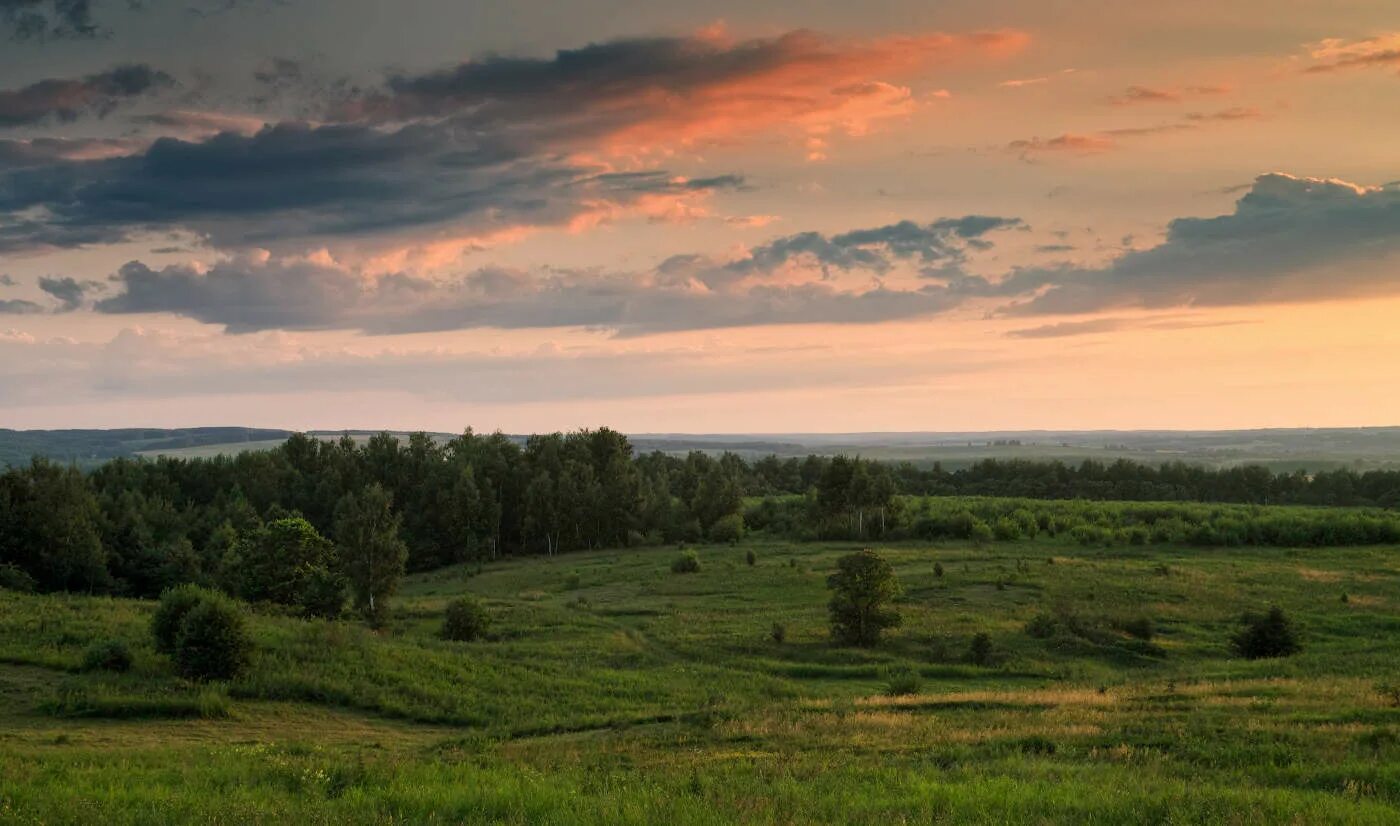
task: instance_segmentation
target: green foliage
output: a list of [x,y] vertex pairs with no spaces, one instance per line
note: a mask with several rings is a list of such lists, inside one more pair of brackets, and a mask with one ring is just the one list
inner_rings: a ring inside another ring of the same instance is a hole
[[163,594],[151,618],[151,630],[156,650],[161,653],[169,655],[174,654],[184,618],[190,610],[207,599],[215,598],[216,594],[209,590],[193,584],[186,584],[167,589]]
[[440,635],[443,639],[454,641],[475,641],[484,636],[490,625],[490,617],[481,601],[471,596],[463,596],[449,602],[446,607]]
[[832,638],[840,644],[868,647],[876,645],[883,630],[900,625],[901,615],[888,604],[902,592],[889,562],[874,550],[866,549],[837,559],[837,572],[828,577],[828,587],[833,593],[828,605]]
[[83,671],[101,671],[124,672],[130,670],[132,663],[132,655],[129,648],[122,640],[108,640],[94,643],[87,648],[84,653],[81,667]]
[[699,557],[695,551],[691,550],[686,550],[671,563],[671,573],[684,574],[699,573],[701,570],[701,563]]
[[968,661],[975,665],[984,666],[991,664],[993,657],[993,644],[989,635],[984,632],[979,632],[971,638],[967,654]]
[[193,680],[227,680],[239,676],[249,665],[253,645],[242,610],[232,601],[220,596],[215,596],[203,600],[188,611],[181,622],[173,656],[177,672],[183,677]]
[[240,595],[250,602],[267,601],[298,608],[310,616],[338,616],[343,606],[345,581],[335,570],[336,562],[334,548],[304,517],[284,517],[273,521],[255,531],[241,542],[239,552],[242,568]]
[[1155,635],[1157,629],[1151,618],[1146,616],[1137,616],[1122,622],[1119,626],[1124,633],[1141,640],[1151,641]]
[[1232,646],[1237,654],[1248,659],[1258,659],[1288,657],[1302,649],[1298,634],[1292,622],[1279,606],[1274,606],[1264,615],[1247,614],[1242,619],[1243,628],[1231,638]]
[[774,622],[770,630],[770,639],[774,642],[780,644],[784,643],[787,638],[787,630],[785,625],[780,622]]
[[757,559],[757,554],[751,549],[747,549],[745,555],[745,560],[747,565],[752,566],[756,565]]
[[885,677],[886,683],[883,693],[891,697],[905,696],[918,694],[922,689],[923,683],[921,675],[913,669],[908,667],[900,667],[887,670]]
[[7,563],[0,565],[0,590],[7,590],[25,593],[31,593],[37,590],[37,583],[35,579],[17,565]]
[[[356,609],[366,616],[376,616],[387,610],[386,599],[394,593],[404,572],[408,554],[407,547],[400,537],[401,518],[392,511],[392,497],[380,484],[371,484],[358,494],[348,494],[336,505],[335,532],[339,568],[351,585]],[[323,581],[318,587],[322,595],[317,601],[322,610],[313,612],[323,616],[332,616],[340,610],[332,596],[332,584]]]
[[710,541],[717,543],[724,543],[731,544],[736,543],[743,538],[745,531],[744,519],[741,513],[729,513],[716,520],[710,527],[708,533]]

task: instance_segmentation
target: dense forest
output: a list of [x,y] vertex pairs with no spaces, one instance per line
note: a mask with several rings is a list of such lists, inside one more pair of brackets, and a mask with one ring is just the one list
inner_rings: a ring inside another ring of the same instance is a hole
[[[553,554],[587,548],[738,539],[748,527],[794,537],[1006,539],[1032,532],[1136,541],[1135,526],[1152,538],[1150,509],[1064,513],[962,504],[932,509],[926,496],[1199,503],[1357,505],[1386,508],[1400,505],[1400,471],[1274,474],[1261,467],[1212,469],[1181,464],[1081,463],[987,460],[956,472],[836,456],[746,461],[733,453],[637,454],[625,436],[607,428],[530,437],[522,446],[501,434],[465,434],[442,443],[425,434],[328,441],[297,433],[274,450],[198,459],[116,459],[88,472],[38,459],[0,475],[0,577],[13,586],[154,596],[174,584],[198,582],[252,598],[303,604],[345,587],[337,578],[350,531],[366,537],[356,542],[413,571],[516,553]],[[1306,529],[1292,516],[1292,534],[1228,530],[1250,542],[1377,541],[1389,541],[1395,519],[1388,516]],[[1201,526],[1241,516],[1181,509],[1160,518],[1182,523],[1157,541],[1201,539]],[[275,578],[300,582],[300,594],[283,598],[266,591]]]

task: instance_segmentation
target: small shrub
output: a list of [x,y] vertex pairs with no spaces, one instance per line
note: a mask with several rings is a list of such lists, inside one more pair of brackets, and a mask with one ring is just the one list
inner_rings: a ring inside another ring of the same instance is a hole
[[1045,639],[1054,635],[1059,625],[1056,617],[1048,613],[1041,613],[1032,618],[1024,627],[1025,633],[1032,638]]
[[132,662],[132,655],[126,644],[117,640],[109,640],[92,644],[85,650],[81,667],[83,671],[102,671],[125,672],[131,668]]
[[972,638],[969,646],[967,657],[970,662],[976,665],[985,666],[991,662],[993,648],[990,636],[984,632],[980,632]]
[[174,653],[175,668],[183,677],[196,680],[231,679],[239,675],[249,664],[252,645],[242,611],[226,597],[212,597],[203,600],[188,611],[181,622]]
[[1241,619],[1245,626],[1231,640],[1236,653],[1248,659],[1258,659],[1284,657],[1297,653],[1301,648],[1296,630],[1291,622],[1281,609],[1275,606],[1262,616],[1247,615]]
[[781,644],[785,642],[787,635],[785,624],[775,622],[770,631],[770,638],[776,643]]
[[701,564],[698,555],[692,550],[684,551],[681,556],[674,560],[671,566],[671,572],[678,574],[698,573],[701,569]]
[[746,557],[745,555],[746,563],[750,566],[755,566],[757,560],[756,553],[752,549],[746,550]]
[[579,588],[581,584],[581,577],[579,573],[575,572],[571,572],[565,579],[565,588],[568,590],[575,590]]
[[483,636],[490,624],[490,618],[485,608],[479,600],[469,596],[464,596],[447,603],[441,634],[443,639],[454,641],[474,641]]
[[1343,592],[1340,597],[1341,604],[1348,604],[1350,600],[1349,599],[1349,595],[1345,592]]
[[710,541],[717,543],[735,543],[744,537],[745,529],[743,515],[736,513],[732,513],[719,518],[711,525],[708,532]]
[[1056,745],[1054,741],[1041,735],[1033,735],[1020,739],[1017,743],[1017,747],[1022,753],[1030,755],[1050,755],[1056,753]]
[[940,562],[935,562],[933,571],[935,578],[942,578],[945,572],[943,567]]
[[167,655],[174,653],[180,632],[181,625],[187,613],[199,604],[207,599],[220,597],[216,592],[191,584],[184,584],[166,590],[161,596],[160,601],[152,617],[151,628],[156,650]]
[[890,697],[914,695],[919,693],[922,687],[922,678],[917,671],[907,667],[902,667],[889,670],[886,676],[885,694]]
[[1149,617],[1139,616],[1120,623],[1120,629],[1125,633],[1140,640],[1151,641],[1155,635],[1155,625]]
[[26,593],[33,593],[37,588],[37,581],[24,570],[15,565],[7,563],[0,565],[0,590],[8,590]]

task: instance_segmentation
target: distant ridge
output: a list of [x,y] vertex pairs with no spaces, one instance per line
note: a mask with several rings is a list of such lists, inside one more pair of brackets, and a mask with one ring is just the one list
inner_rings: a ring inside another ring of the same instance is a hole
[[[1346,428],[1272,428],[1207,431],[1129,430],[942,432],[768,433],[730,434],[639,433],[628,436],[638,452],[733,451],[749,459],[770,454],[785,458],[812,454],[857,454],[873,459],[929,465],[937,461],[952,470],[985,459],[1057,460],[1068,463],[1125,459],[1151,464],[1178,461],[1215,467],[1257,463],[1277,471],[1400,467],[1400,426]],[[151,428],[0,431],[0,465],[24,464],[36,455],[89,468],[119,456],[210,456],[273,448],[292,434],[291,430],[241,427],[198,427],[175,429]],[[371,429],[321,429],[307,432],[319,438],[334,439],[346,433],[362,441],[378,431]],[[456,434],[432,431],[431,437],[444,442]],[[516,434],[508,437],[522,444],[527,436]],[[404,438],[407,431],[389,431]]]

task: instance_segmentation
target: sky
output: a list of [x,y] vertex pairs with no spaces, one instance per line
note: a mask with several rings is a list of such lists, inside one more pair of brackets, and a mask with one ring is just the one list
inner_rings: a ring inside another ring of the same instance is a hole
[[535,432],[605,425],[633,433],[1305,427],[1400,424],[1400,23],[1391,0],[1194,0],[1165,4],[1014,0],[741,2],[245,0],[0,0],[0,428],[253,426],[285,428]]

